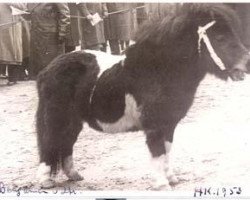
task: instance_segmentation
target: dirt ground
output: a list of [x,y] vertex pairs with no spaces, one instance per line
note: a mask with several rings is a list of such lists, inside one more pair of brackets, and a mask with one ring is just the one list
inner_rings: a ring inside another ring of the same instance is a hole
[[[245,191],[250,189],[250,131],[250,76],[244,82],[221,81],[208,74],[202,82],[198,89],[194,103],[188,114],[178,126],[175,132],[174,143],[172,151],[172,159],[174,166],[174,171],[181,182],[173,187],[173,191],[192,190],[196,187],[204,186],[223,187],[235,186],[240,187]],[[58,188],[69,186],[79,190],[107,190],[140,191],[151,190],[153,182],[150,176],[150,156],[145,144],[145,138],[142,132],[137,132],[110,134],[101,133],[93,130],[85,125],[74,148],[75,166],[84,177],[83,181],[73,183],[68,181],[64,175],[58,174]],[[9,187],[31,185],[36,185],[35,176],[38,165],[38,154],[36,144],[35,119],[34,120],[37,104],[37,95],[34,81],[24,81],[12,86],[6,86],[5,80],[0,79],[0,162],[0,181]]]

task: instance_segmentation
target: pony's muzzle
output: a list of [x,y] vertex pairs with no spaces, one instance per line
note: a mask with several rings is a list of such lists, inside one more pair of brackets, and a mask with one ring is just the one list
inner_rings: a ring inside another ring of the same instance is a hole
[[248,53],[246,53],[242,58],[233,68],[229,70],[229,75],[233,81],[240,81],[245,79],[245,75],[246,73],[250,73],[250,54]]
[[239,69],[233,69],[229,71],[229,74],[230,78],[234,81],[240,81],[245,79],[245,72]]

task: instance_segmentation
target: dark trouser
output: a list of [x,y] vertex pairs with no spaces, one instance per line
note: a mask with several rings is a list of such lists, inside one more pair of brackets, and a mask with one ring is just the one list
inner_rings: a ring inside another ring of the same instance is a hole
[[65,53],[71,52],[75,50],[77,48],[74,46],[65,46]]
[[115,39],[116,40],[109,40],[110,47],[111,51],[111,54],[116,55],[120,55],[120,52],[119,41]]
[[103,43],[102,42],[102,46],[100,50],[104,52],[107,52],[107,42]]
[[[121,40],[120,42],[121,48],[122,51],[126,49],[129,45],[129,41],[125,41]],[[125,48],[124,46],[125,43]]]
[[6,75],[6,65],[4,64],[0,64],[0,74],[2,75]]
[[20,70],[20,66],[18,65],[8,65],[8,81],[11,82],[17,82],[17,81],[19,77]]

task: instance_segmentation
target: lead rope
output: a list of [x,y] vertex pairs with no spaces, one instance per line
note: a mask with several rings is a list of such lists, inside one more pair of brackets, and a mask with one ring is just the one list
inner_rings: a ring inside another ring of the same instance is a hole
[[198,31],[197,32],[199,37],[198,42],[198,49],[199,55],[201,52],[201,41],[203,40],[209,52],[211,57],[216,64],[221,70],[225,70],[226,68],[224,64],[220,58],[219,58],[214,49],[208,37],[206,32],[207,30],[208,29],[213,26],[216,22],[214,19],[213,21],[212,21],[204,26],[203,27],[201,26],[198,27]]

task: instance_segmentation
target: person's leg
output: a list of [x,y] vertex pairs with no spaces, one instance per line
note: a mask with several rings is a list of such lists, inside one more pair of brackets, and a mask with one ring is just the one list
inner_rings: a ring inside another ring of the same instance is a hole
[[130,47],[129,46],[130,41],[129,40],[127,41],[120,40],[122,41],[120,41],[121,49],[123,52],[126,48]]
[[125,50],[124,49],[124,43],[126,43],[122,40],[120,40],[121,51]]
[[126,48],[128,48],[130,43],[130,41],[128,40],[124,42],[126,43],[125,44]]
[[16,84],[18,77],[18,67],[20,66],[14,65],[8,65],[7,70],[8,68],[8,83],[6,84],[11,85]]
[[71,52],[75,50],[77,48],[74,46],[65,46],[65,53]]
[[104,52],[107,52],[107,42],[103,43],[102,42],[102,46],[100,50]]
[[100,44],[95,44],[97,45],[88,46],[86,49],[94,50],[99,51],[101,50],[102,45]]
[[117,40],[109,40],[110,47],[111,51],[111,54],[116,55],[120,55],[119,41]]
[[0,75],[5,77],[6,75],[6,65],[4,64],[0,64]]

